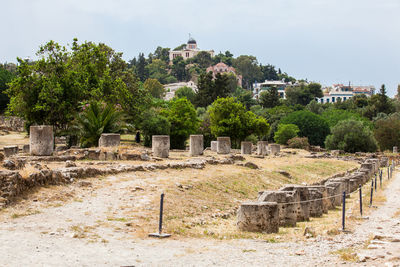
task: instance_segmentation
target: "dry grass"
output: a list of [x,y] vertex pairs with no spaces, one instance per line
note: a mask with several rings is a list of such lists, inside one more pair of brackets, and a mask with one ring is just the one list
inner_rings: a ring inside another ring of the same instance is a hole
[[24,168],[21,170],[19,172],[22,177],[22,178],[27,179],[29,176],[30,175],[34,173],[38,172],[38,170],[36,168],[29,164],[26,164]]
[[342,260],[350,262],[356,262],[359,260],[354,248],[344,248],[346,249],[342,249],[332,252],[332,254],[337,255],[342,259],[340,260]]
[[9,146],[10,144],[15,145],[17,145],[21,146],[29,143],[29,138],[25,132],[21,133],[17,132],[9,132],[9,133],[4,135],[0,135],[0,147],[2,148],[5,146]]

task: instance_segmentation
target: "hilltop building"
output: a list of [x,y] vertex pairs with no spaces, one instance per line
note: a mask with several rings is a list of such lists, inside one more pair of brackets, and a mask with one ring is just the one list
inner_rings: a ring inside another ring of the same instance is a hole
[[237,78],[237,82],[238,86],[242,87],[242,76],[236,73],[236,69],[230,66],[229,66],[222,62],[219,63],[213,66],[208,67],[206,70],[207,74],[208,72],[212,72],[213,76],[214,79],[218,73],[222,74],[227,73],[227,74],[231,73],[232,74]]
[[190,37],[187,43],[187,44],[182,50],[172,51],[169,52],[169,56],[170,64],[172,64],[173,59],[180,56],[181,57],[186,60],[187,59],[195,57],[199,52],[204,51],[208,52],[211,56],[212,57],[214,57],[214,51],[212,50],[201,50],[198,48],[196,40]]
[[316,99],[320,103],[334,103],[338,101],[345,101],[353,97],[353,96],[360,95],[364,94],[369,97],[375,94],[375,87],[370,85],[371,86],[355,86],[339,84],[335,84],[331,87],[327,87],[323,89],[325,95],[321,98]]

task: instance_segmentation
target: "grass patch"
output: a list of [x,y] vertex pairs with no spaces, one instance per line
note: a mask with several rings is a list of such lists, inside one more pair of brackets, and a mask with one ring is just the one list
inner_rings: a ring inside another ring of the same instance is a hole
[[346,248],[342,249],[332,252],[332,254],[337,255],[341,258],[340,259],[345,261],[352,262],[356,262],[359,260],[357,254],[354,249],[355,248]]
[[41,213],[39,210],[29,210],[23,213],[13,213],[11,216],[12,219],[14,219],[27,216],[33,215]]

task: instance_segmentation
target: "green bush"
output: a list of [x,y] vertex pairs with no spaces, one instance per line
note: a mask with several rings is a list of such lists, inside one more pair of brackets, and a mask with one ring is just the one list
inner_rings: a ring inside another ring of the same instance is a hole
[[329,124],[320,116],[309,111],[302,110],[304,111],[297,111],[290,114],[281,120],[281,124],[293,124],[297,125],[300,130],[297,136],[304,137],[308,137],[309,142],[311,145],[315,145],[324,146],[324,142],[326,137],[330,132]]
[[142,114],[144,119],[143,120],[140,125],[141,130],[144,137],[144,145],[148,147],[152,146],[152,135],[169,135],[170,133],[170,129],[171,125],[167,118],[166,117],[161,115],[154,110],[148,110]]
[[339,109],[329,109],[325,111],[324,111],[321,116],[327,121],[330,127],[334,127],[338,122],[349,119],[353,119],[355,120],[362,121],[365,125],[370,127],[372,129],[372,125],[370,121],[366,118],[357,113],[345,110]]
[[357,152],[375,152],[378,147],[377,142],[373,135],[372,131],[361,122],[353,119],[349,119],[340,122],[332,128],[332,134],[327,137],[325,143],[327,148],[331,150],[343,150],[346,152],[354,153]]
[[281,124],[278,126],[278,130],[275,133],[274,140],[279,144],[281,144],[286,145],[288,140],[293,138],[296,137],[298,132],[300,131],[297,125],[291,124]]
[[162,114],[167,118],[171,125],[170,134],[171,148],[181,149],[185,149],[185,143],[188,138],[190,134],[196,133],[199,129],[199,121],[196,114],[196,110],[189,100],[185,98],[181,98],[170,101],[168,109],[164,110]]
[[291,148],[305,149],[305,150],[309,149],[310,145],[307,137],[295,137],[293,138],[288,140],[288,147]]
[[381,151],[388,150],[392,150],[393,146],[400,146],[400,113],[394,113],[385,118],[377,120],[374,124],[375,126],[374,135],[379,144]]

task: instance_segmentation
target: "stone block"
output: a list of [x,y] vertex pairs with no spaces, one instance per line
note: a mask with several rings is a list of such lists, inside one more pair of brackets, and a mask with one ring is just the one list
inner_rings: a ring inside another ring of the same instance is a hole
[[398,153],[398,148],[399,147],[395,146],[393,148],[393,153],[397,153],[396,154]]
[[[325,186],[321,185],[313,185],[308,187],[310,188],[308,189],[317,190],[321,195],[321,197],[322,199],[320,203],[322,204],[322,212],[324,213],[328,213],[329,208],[332,206],[330,199],[328,198],[329,194],[328,195],[328,190]],[[312,216],[311,213],[310,216]],[[312,196],[311,197],[312,199]]]
[[217,149],[218,141],[211,141],[211,151],[216,152],[217,152]]
[[153,135],[152,138],[152,152],[154,157],[164,158],[168,158],[169,157],[170,143],[170,136],[168,135]]
[[87,152],[87,158],[91,160],[100,160],[100,158],[101,150],[99,149],[89,149]]
[[40,126],[30,126],[30,154],[40,156],[49,156],[53,154],[54,148],[54,138],[53,127],[51,126],[42,125]]
[[252,152],[252,142],[248,142],[244,141],[242,142],[241,143],[241,154],[244,155],[249,154],[249,156]]
[[296,197],[295,192],[275,191],[264,191],[259,193],[259,196],[257,201],[262,202],[277,202],[278,206],[279,216],[279,226],[292,226],[292,227],[296,226],[297,218],[297,211],[299,208],[300,204],[296,202]]
[[14,145],[12,146],[4,146],[4,154],[7,158],[8,157],[18,154],[19,150],[18,146]]
[[217,153],[220,154],[229,154],[231,150],[231,142],[230,137],[217,137]]
[[300,202],[297,211],[297,221],[308,221],[310,216],[310,202],[301,202],[304,201],[308,201],[309,199],[309,191],[307,187],[308,186],[292,185],[285,185],[285,186],[279,189],[279,191],[293,191],[295,192],[295,196],[296,202]]
[[267,151],[268,143],[267,141],[258,141],[257,144],[257,155],[263,155],[261,156],[267,155]]
[[325,187],[326,187],[328,192],[328,196],[332,198],[330,198],[331,206],[328,208],[331,209],[335,209],[336,206],[340,206],[342,198],[341,199],[342,187],[342,183],[338,182],[329,181],[325,183]]
[[276,154],[280,153],[280,145],[278,144],[270,144],[269,147],[270,152],[272,155],[276,155]]
[[190,135],[190,146],[189,151],[190,156],[196,156],[203,155],[204,147],[204,139],[203,135]]
[[25,144],[24,146],[23,144],[23,150],[22,148],[23,152],[24,153],[30,153],[30,145],[29,144]]
[[118,147],[120,144],[120,134],[110,133],[103,133],[99,139],[99,147]]
[[245,203],[242,203],[238,211],[238,220],[237,224],[239,229],[243,231],[255,232],[272,233],[277,233],[279,230],[279,215],[278,206],[276,202],[249,202]]

